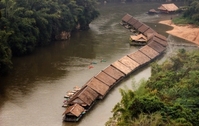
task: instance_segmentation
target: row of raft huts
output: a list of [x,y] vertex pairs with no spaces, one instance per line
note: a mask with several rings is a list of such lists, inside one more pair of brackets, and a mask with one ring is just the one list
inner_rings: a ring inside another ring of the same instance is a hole
[[65,103],[66,109],[64,113],[63,121],[73,121],[71,122],[79,121],[84,114],[93,106],[98,99],[103,99],[110,90],[119,82],[127,76],[142,66],[150,62],[163,53],[167,46],[167,42],[166,37],[163,36],[159,34],[145,24],[137,20],[127,13],[122,19],[122,20],[121,24],[124,26],[128,26],[127,25],[138,32],[142,33],[143,34],[148,37],[148,44],[142,47],[138,50],[135,52],[129,54],[114,62],[107,67],[101,71],[87,82],[71,96],[67,99]]

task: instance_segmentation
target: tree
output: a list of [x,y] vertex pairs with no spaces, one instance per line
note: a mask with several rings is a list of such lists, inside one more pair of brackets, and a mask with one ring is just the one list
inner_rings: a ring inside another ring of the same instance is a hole
[[[162,64],[153,63],[152,68],[152,75],[146,83],[142,86],[135,92],[128,91],[122,91],[122,100],[117,104],[113,110],[113,117],[107,122],[107,126],[114,124],[115,125],[124,125],[128,126],[137,125],[148,125],[152,126],[161,125],[190,126],[197,126],[199,122],[198,117],[199,119],[199,77],[199,66],[198,68],[199,60],[199,52],[187,52],[182,48],[178,53],[170,58]],[[134,97],[126,97],[129,95]],[[132,93],[135,95],[131,95]]]
[[[0,30],[8,33],[12,33],[7,38],[6,47],[9,49],[13,56],[19,56],[26,55],[32,53],[37,46],[44,46],[49,44],[55,40],[56,36],[60,34],[64,31],[69,33],[74,30],[76,30],[76,26],[80,24],[82,28],[86,26],[87,27],[92,20],[97,17],[98,11],[93,7],[97,4],[95,0],[85,1],[85,3],[75,0],[0,0]],[[5,47],[4,43],[1,47]]]
[[199,1],[195,0],[191,1],[189,1],[189,5],[185,12],[183,13],[183,17],[188,18],[189,18],[195,22],[198,23],[199,21],[199,13],[198,15],[199,11]]
[[9,47],[7,42],[7,38],[12,34],[10,33],[5,32],[7,31],[0,31],[0,75],[3,75],[7,73],[12,67],[11,57],[12,57],[10,48]]
[[78,15],[78,22],[80,23],[81,29],[88,29],[90,22],[99,16],[99,12],[95,9],[95,4],[96,6],[97,2],[96,0],[83,0],[85,1],[80,0],[76,0],[77,5],[83,8],[83,12]]

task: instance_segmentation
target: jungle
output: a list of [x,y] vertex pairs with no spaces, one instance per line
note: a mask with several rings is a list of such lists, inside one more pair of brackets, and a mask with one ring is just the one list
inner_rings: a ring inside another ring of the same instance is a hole
[[[151,70],[152,74],[148,81],[143,80],[139,82],[141,86],[140,86],[138,90],[134,91],[131,89],[120,89],[122,100],[116,104],[112,111],[114,116],[107,121],[106,126],[125,126],[173,126],[197,126],[199,123],[198,117],[199,119],[199,77],[198,79],[199,71],[199,65],[198,67],[199,59],[199,51],[188,52],[184,49],[180,49],[177,53],[172,56],[162,64],[158,64],[157,62],[151,64],[152,68]],[[137,84],[134,81],[133,85]]]
[[99,16],[99,13],[95,7],[97,4],[97,0],[83,0],[85,1],[79,0],[1,0],[0,3],[0,75],[5,75],[8,71],[12,69],[12,56],[21,56],[29,54],[33,52],[36,47],[49,45],[51,42],[55,41],[57,35],[63,32],[70,33],[76,30],[84,30],[89,28],[89,23],[93,20]]

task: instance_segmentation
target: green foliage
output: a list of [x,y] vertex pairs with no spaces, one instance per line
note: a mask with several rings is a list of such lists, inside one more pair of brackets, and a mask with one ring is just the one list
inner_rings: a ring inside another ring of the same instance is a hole
[[176,20],[177,23],[182,23],[180,22],[185,23],[187,22],[188,23],[199,25],[199,1],[197,0],[190,0],[188,1],[189,5],[188,8],[187,6],[183,14],[183,18],[185,18],[184,20],[181,18]]
[[146,125],[155,126],[159,125],[168,126],[197,126],[199,123],[199,77],[199,52],[187,52],[182,48],[178,53],[170,58],[162,64],[160,65],[156,63],[152,64],[152,75],[147,82],[141,84],[144,84],[138,90],[134,92],[129,90],[120,90],[122,95],[122,100],[117,104],[113,110],[113,116],[106,124],[107,126],[116,125],[120,126],[121,125],[131,126],[138,125]]
[[98,4],[97,3],[96,1],[92,0],[83,0],[85,1],[80,0],[76,0],[77,5],[83,7],[82,11],[81,12],[81,13],[78,18],[78,22],[80,23],[81,29],[88,29],[88,24],[93,20],[99,16],[99,12],[96,10],[94,5]]
[[8,33],[5,31],[0,31],[0,75],[8,73],[6,72],[8,71],[12,68],[11,55],[12,57],[11,52],[11,51],[9,47],[8,48],[7,39],[11,34],[12,33]]
[[189,18],[187,18],[180,16],[180,17],[172,19],[172,22],[175,24],[182,24],[180,25],[187,24],[194,24],[194,21]]
[[[95,7],[97,3],[96,0],[83,0],[85,1],[79,0],[0,0],[0,31],[4,31],[7,33],[14,33],[10,34],[6,41],[7,45],[6,46],[11,52],[13,56],[19,56],[28,54],[33,52],[37,46],[44,46],[50,44],[55,38],[58,35],[63,31],[71,32],[76,29],[76,26],[80,24],[80,28],[83,29],[88,28],[90,22],[96,18],[99,14]],[[0,42],[0,43],[4,48],[5,45]]]
[[[18,34],[15,34],[8,39],[9,43],[11,43],[14,56],[17,51],[17,55],[21,55],[26,54],[34,50],[35,46],[46,45],[50,43],[55,37],[57,35],[61,33],[61,31],[65,31],[70,32],[76,29],[76,25],[80,24],[81,28],[84,29],[88,26],[90,22],[96,18],[99,14],[95,7],[97,3],[96,0],[89,0],[83,1],[75,0],[60,0],[56,1],[52,0],[39,0],[41,1],[35,0],[30,1],[24,0],[1,0],[2,10],[2,14],[3,18],[7,21],[5,26],[5,22],[0,23],[1,28],[6,26],[6,30],[10,30]],[[16,42],[13,40],[17,38],[18,41],[16,45],[13,45]],[[27,48],[23,46],[27,45],[32,46]],[[30,36],[30,38],[26,39],[25,38]]]
[[162,118],[161,114],[157,112],[158,113],[147,114],[143,113],[139,114],[139,117],[138,118],[134,118],[132,122],[132,124],[136,126],[140,125],[147,126],[158,126],[162,125],[163,126],[167,124],[162,120]]

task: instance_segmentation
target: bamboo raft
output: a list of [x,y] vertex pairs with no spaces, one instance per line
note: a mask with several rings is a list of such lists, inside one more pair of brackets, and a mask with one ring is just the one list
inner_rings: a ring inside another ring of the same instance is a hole
[[109,66],[99,72],[98,74],[94,76],[83,85],[80,90],[76,91],[67,101],[65,104],[66,108],[65,112],[63,113],[64,117],[63,116],[63,121],[70,121],[75,122],[80,120],[86,112],[88,112],[92,106],[96,103],[97,100],[102,99],[106,96],[111,89],[123,79],[134,71],[152,61],[163,53],[166,49],[167,45],[167,38],[159,34],[152,29],[144,23],[140,22],[127,13],[122,19],[122,22],[119,23],[126,28],[130,28],[139,32],[146,36],[148,36],[148,44],[142,47],[138,50],[125,56],[109,65]]

